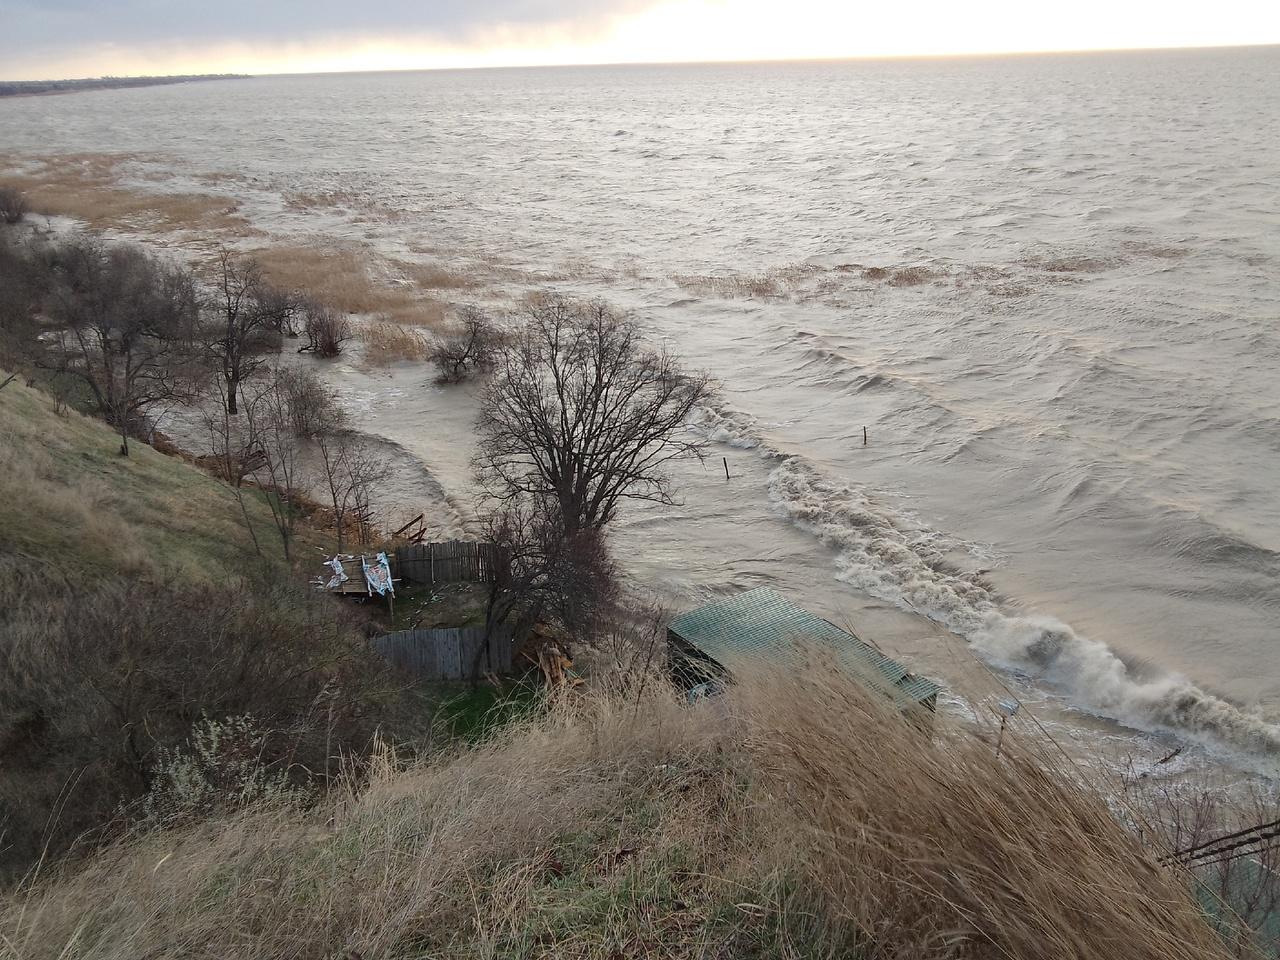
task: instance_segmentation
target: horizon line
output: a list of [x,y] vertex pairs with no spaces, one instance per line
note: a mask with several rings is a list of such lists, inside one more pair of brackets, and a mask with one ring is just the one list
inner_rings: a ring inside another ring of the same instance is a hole
[[876,54],[822,57],[720,58],[696,60],[643,60],[543,62],[442,66],[400,67],[384,69],[293,71],[271,71],[248,73],[227,73],[215,70],[201,73],[153,74],[105,74],[97,76],[27,79],[21,80],[0,78],[0,83],[52,83],[110,79],[120,80],[189,78],[234,79],[276,77],[334,76],[393,73],[406,73],[619,67],[746,65],[942,60],[1129,53],[1186,52],[1280,48],[1280,41],[1258,43],[1135,47],[1056,48],[928,53]]

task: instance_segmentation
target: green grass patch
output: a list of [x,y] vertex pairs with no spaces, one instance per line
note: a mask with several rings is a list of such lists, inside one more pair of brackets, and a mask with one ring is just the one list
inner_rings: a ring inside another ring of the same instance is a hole
[[510,680],[498,686],[484,685],[473,688],[465,684],[436,685],[446,697],[438,709],[437,717],[443,722],[452,738],[468,743],[477,743],[488,738],[501,729],[515,723],[530,719],[545,708],[545,690],[540,684],[522,680]]

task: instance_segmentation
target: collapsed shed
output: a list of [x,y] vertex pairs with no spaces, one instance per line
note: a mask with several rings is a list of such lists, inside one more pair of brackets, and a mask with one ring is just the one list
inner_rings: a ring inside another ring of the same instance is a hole
[[837,663],[872,687],[886,694],[906,708],[917,706],[934,711],[940,686],[912,672],[855,635],[795,605],[769,588],[758,588],[684,612],[669,623],[668,640],[671,668],[676,681],[687,690],[732,680],[733,669],[753,660],[783,666],[800,666],[802,646],[809,646],[832,653]]

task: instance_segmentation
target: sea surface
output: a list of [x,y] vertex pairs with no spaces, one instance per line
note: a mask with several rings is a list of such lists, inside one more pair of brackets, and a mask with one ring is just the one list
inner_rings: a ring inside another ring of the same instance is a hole
[[[1026,699],[1063,739],[1154,757],[1183,745],[1186,756],[1275,773],[1280,759],[1280,48],[783,64],[643,66],[280,77],[0,102],[0,149],[27,153],[134,153],[136,184],[149,190],[221,190],[248,203],[255,225],[279,240],[356,239],[390,255],[449,265],[479,285],[447,296],[514,309],[522,292],[536,287],[611,299],[721,384],[718,398],[691,427],[712,441],[707,461],[679,468],[680,505],[629,510],[613,539],[620,558],[654,597],[676,608],[735,589],[769,584],[856,630],[989,709],[994,696]],[[473,397],[467,388],[437,388],[420,366],[370,372],[352,358],[329,369],[366,429],[408,465],[397,484],[406,501],[420,495],[443,526],[461,526],[470,509]]]

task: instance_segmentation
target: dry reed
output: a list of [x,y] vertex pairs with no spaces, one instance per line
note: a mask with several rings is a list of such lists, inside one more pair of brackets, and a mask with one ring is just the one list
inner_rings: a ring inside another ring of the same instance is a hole
[[312,298],[347,313],[377,315],[398,323],[432,327],[444,320],[445,305],[432,297],[424,295],[421,288],[413,283],[383,275],[391,268],[370,249],[348,245],[312,245],[300,246],[275,245],[252,252],[274,285],[304,291]]
[[123,166],[140,158],[131,154],[69,154],[31,159],[0,155],[0,168],[5,168],[4,181],[25,191],[34,213],[78,218],[93,227],[166,232],[180,229],[243,236],[253,233],[237,201],[225,197],[192,192],[152,192],[119,186]]
[[392,322],[374,320],[360,324],[357,329],[357,336],[364,346],[362,358],[366,364],[376,366],[405,361],[425,362],[431,358],[432,342],[416,329]]

